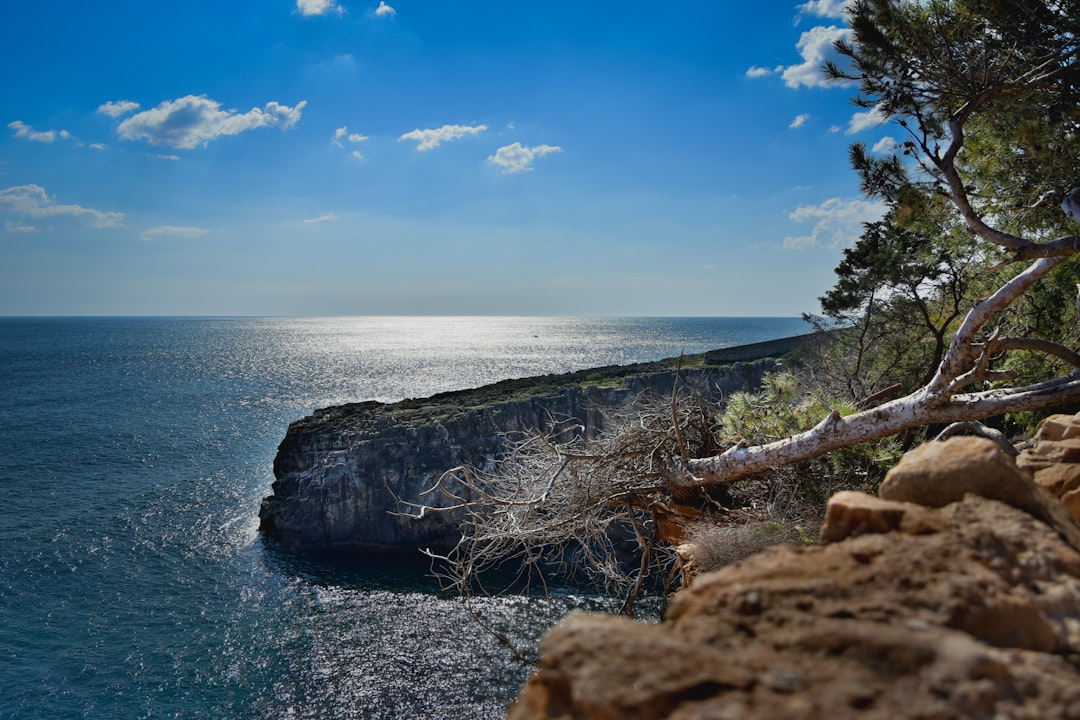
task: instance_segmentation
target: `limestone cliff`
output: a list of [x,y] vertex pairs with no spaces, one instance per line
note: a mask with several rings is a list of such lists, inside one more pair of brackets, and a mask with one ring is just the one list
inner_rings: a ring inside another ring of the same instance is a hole
[[[501,453],[505,434],[547,427],[553,418],[574,418],[592,432],[602,429],[603,409],[645,393],[668,398],[675,384],[678,359],[650,363],[592,369],[574,373],[506,381],[475,389],[392,403],[363,402],[323,409],[291,424],[274,460],[273,494],[262,501],[260,528],[292,546],[313,550],[337,548],[384,550],[450,546],[457,540],[459,517],[449,513],[428,514],[420,521],[392,514],[405,508],[398,501],[414,501],[446,470],[459,466],[485,467]],[[710,398],[757,388],[763,374],[776,366],[776,357],[794,350],[805,338],[791,338],[685,357],[679,375],[680,387],[692,386]]]

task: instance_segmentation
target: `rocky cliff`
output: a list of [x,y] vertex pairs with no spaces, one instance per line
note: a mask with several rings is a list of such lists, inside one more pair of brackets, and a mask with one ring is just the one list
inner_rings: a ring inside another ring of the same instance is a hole
[[663,622],[650,625],[607,616],[576,615],[551,631],[542,643],[543,661],[508,714],[510,720],[758,718],[1080,718],[1080,526],[1071,514],[1080,510],[1080,416],[1056,416],[1043,424],[1034,447],[1015,460],[989,439],[957,438],[916,448],[889,474],[877,498],[852,491],[837,494],[829,503],[820,546],[774,548],[716,572],[702,574],[676,595]]
[[[506,381],[475,389],[386,404],[369,402],[326,408],[291,424],[274,461],[273,495],[265,498],[260,509],[260,529],[295,547],[313,550],[341,548],[384,551],[393,548],[412,551],[419,547],[448,547],[457,540],[459,517],[451,513],[429,513],[421,521],[394,514],[409,508],[400,502],[413,502],[447,470],[458,466],[487,467],[502,451],[505,434],[547,428],[554,419],[575,419],[591,433],[602,429],[603,409],[643,395],[669,397],[674,387],[679,359],[651,363],[599,368],[568,374]],[[805,336],[721,350],[681,359],[679,387],[692,387],[711,399],[736,391],[757,389],[763,374],[776,366],[776,357],[789,353],[805,341]]]

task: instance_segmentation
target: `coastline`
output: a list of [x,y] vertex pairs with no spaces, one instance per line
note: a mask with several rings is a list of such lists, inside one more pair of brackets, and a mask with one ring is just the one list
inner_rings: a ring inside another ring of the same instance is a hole
[[667,397],[678,387],[692,387],[707,400],[716,401],[732,392],[757,390],[763,377],[816,335],[812,333],[643,363],[597,367],[569,373],[528,377],[390,403],[370,401],[326,407],[291,423],[275,457],[273,493],[263,499],[259,510],[260,531],[296,549],[310,552],[343,551],[376,559],[385,552],[413,551],[421,547],[447,548],[456,543],[461,518],[453,512],[431,514],[421,519],[409,518],[407,511],[445,471],[458,466],[485,468],[501,454],[508,434],[550,429],[554,418],[571,419],[590,433],[602,430],[606,409],[642,396]]

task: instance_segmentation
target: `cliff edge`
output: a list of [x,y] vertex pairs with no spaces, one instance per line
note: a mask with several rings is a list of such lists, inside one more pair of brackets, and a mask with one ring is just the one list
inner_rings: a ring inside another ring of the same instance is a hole
[[554,420],[574,420],[591,433],[603,430],[604,409],[641,397],[667,398],[676,385],[693,388],[712,401],[737,390],[757,390],[763,374],[775,368],[779,358],[800,347],[809,336],[800,336],[649,363],[589,369],[573,373],[504,381],[479,388],[392,403],[365,402],[325,408],[291,424],[274,460],[273,494],[262,500],[259,529],[293,547],[313,551],[337,549],[378,554],[391,550],[414,551],[425,546],[444,550],[457,542],[460,516],[453,513],[428,513],[420,521],[402,515],[445,471],[458,466],[488,467],[503,449],[506,434],[549,428]]

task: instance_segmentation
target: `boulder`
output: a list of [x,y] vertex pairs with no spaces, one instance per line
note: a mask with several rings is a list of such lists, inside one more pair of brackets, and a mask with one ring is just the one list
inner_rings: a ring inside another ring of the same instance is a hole
[[542,643],[542,661],[509,711],[510,720],[569,718],[745,718],[1080,718],[1080,525],[1009,456],[978,438],[958,438],[909,453],[891,474],[878,498],[846,491],[831,498],[819,546],[773,547],[732,566],[698,576],[691,587],[676,594],[660,624],[643,624],[620,618],[574,615],[549,632]]

